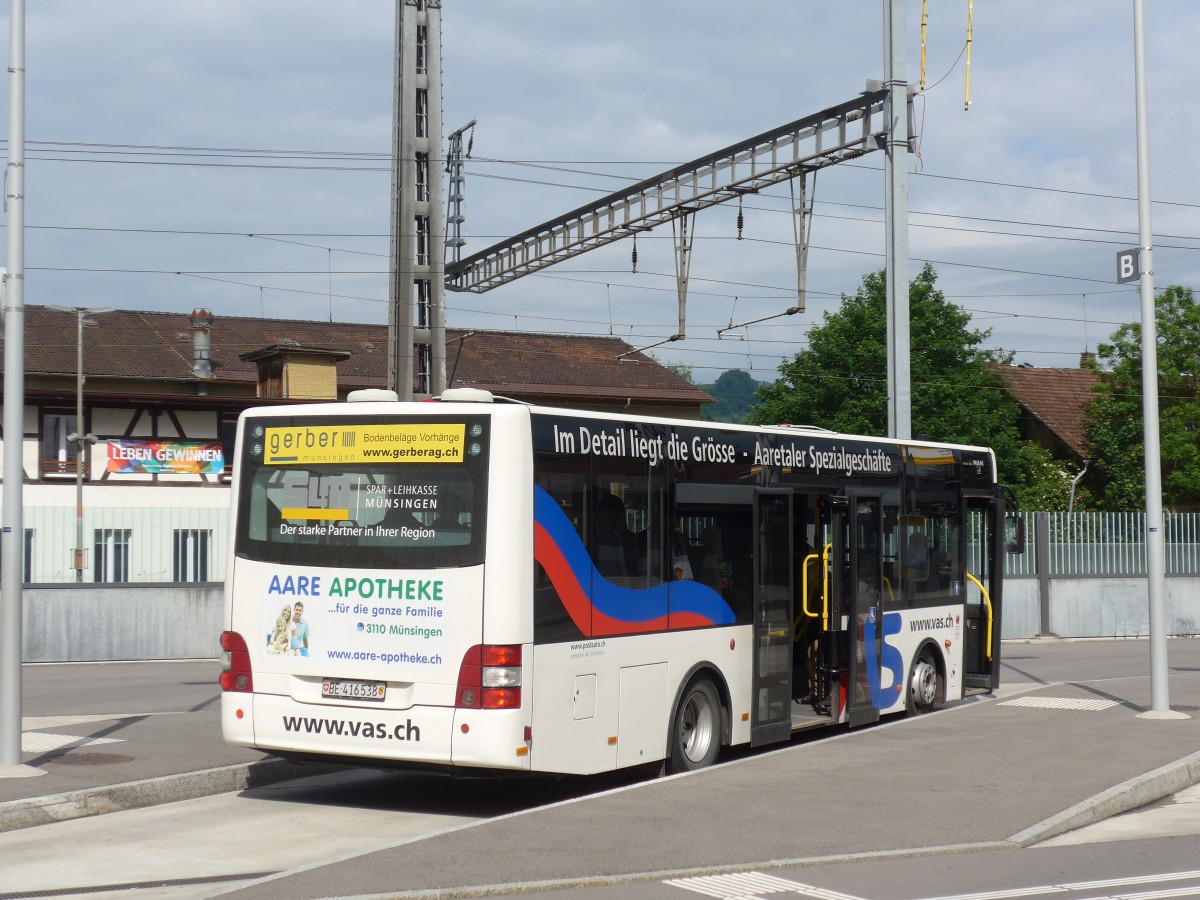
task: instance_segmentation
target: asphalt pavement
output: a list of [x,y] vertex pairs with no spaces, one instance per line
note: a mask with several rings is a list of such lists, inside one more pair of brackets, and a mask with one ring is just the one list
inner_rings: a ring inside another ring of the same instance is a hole
[[[886,856],[1025,846],[1149,803],[1200,782],[1200,639],[1169,641],[1169,694],[1172,718],[1152,714],[1149,664],[1132,671],[1114,664],[1108,671],[1027,679],[1035,659],[1060,642],[1006,645],[1008,681],[997,695],[972,698],[933,715],[898,720],[765,753],[739,754],[735,761],[700,772],[649,781],[452,830],[410,844],[279,876],[231,893],[235,897],[468,896],[558,885],[608,883],[642,878]],[[201,677],[217,665],[208,663],[136,665],[103,671],[130,714],[71,712],[63,690],[38,693],[35,685],[51,677],[28,666],[24,727],[25,763],[47,773],[36,777],[0,777],[0,831],[263,784],[312,772],[221,742],[214,692]],[[190,708],[147,712],[135,697],[170,678],[189,679],[198,701]]]
[[310,767],[295,767],[259,752],[226,745],[220,738],[218,664],[215,660],[39,665],[23,666],[22,767],[0,767],[0,832],[88,816],[234,791],[313,773]]

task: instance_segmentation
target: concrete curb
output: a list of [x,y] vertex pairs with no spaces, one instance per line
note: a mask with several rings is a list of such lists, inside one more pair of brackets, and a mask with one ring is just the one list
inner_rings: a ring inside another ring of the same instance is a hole
[[66,793],[0,803],[0,833],[88,816],[133,809],[260,787],[286,780],[323,774],[338,767],[296,765],[274,757],[217,768],[79,790]]
[[1009,837],[1008,841],[1023,848],[1061,834],[1110,818],[1164,798],[1200,782],[1200,751],[1115,786]]

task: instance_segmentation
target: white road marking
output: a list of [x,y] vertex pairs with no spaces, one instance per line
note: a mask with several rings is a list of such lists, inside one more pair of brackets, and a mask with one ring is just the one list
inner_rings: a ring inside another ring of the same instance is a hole
[[[941,896],[929,900],[1003,900],[1001,898],[1102,890],[1138,885],[1157,884],[1190,880],[1200,881],[1200,869],[1182,872],[1132,876],[1102,880],[1030,887],[1001,891]],[[1151,900],[1155,898],[1200,896],[1200,883],[1188,886],[1180,885],[1174,887],[1155,891],[1128,893],[1117,893],[1089,896],[1088,900]]]
[[757,900],[770,894],[787,894],[818,898],[822,900],[861,900],[853,896],[757,872],[746,872],[665,880],[665,884],[723,900]]
[[103,738],[34,732],[22,732],[22,753],[45,753],[65,749],[74,749],[91,745],[122,743],[122,739]]
[[1000,702],[1000,706],[1016,706],[1049,709],[1099,711],[1118,705],[1118,701],[1110,700],[1036,696],[1028,696]]

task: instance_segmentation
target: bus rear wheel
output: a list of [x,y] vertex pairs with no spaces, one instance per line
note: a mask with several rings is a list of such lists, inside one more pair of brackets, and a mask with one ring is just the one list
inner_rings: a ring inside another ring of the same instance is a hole
[[685,690],[673,717],[672,726],[671,752],[669,762],[670,771],[678,773],[704,768],[714,763],[720,750],[721,730],[721,707],[716,688],[709,679],[700,679],[691,683]]
[[936,707],[939,691],[937,667],[929,649],[923,649],[913,663],[909,685],[909,703],[908,708],[910,713],[921,714],[931,711]]

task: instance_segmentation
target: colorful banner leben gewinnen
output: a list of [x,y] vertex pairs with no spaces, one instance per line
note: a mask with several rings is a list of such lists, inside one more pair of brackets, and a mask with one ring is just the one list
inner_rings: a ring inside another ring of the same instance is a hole
[[121,474],[220,474],[224,469],[225,463],[222,444],[216,441],[147,440],[127,439],[113,439],[107,441],[107,472]]

